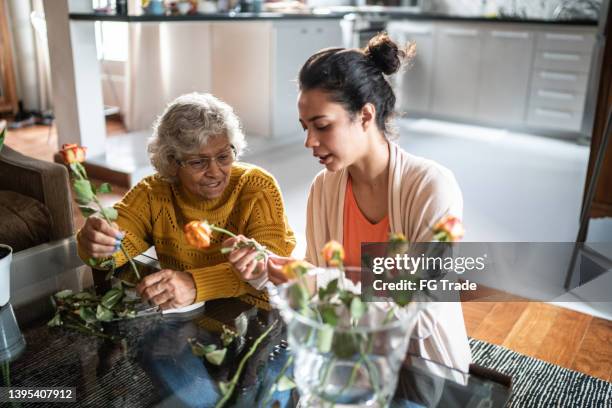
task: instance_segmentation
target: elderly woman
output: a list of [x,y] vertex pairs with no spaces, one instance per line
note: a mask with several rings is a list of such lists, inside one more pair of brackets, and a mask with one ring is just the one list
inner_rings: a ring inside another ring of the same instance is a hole
[[130,256],[134,256],[154,245],[159,261],[164,269],[144,278],[137,287],[143,298],[164,309],[180,307],[209,299],[247,296],[252,304],[263,299],[260,293],[244,282],[220,251],[223,236],[213,235],[210,247],[204,250],[189,246],[183,234],[183,225],[192,220],[205,220],[233,232],[254,238],[275,253],[289,256],[295,245],[294,235],[287,222],[280,190],[273,176],[256,166],[235,161],[247,145],[238,120],[231,107],[209,94],[193,93],[179,97],[169,105],[154,126],[154,134],[148,146],[151,161],[158,173],[144,179],[127,193],[115,207],[118,212],[117,224],[112,227],[99,218],[89,217],[78,234],[79,254],[82,259],[114,257],[117,267],[128,261],[118,248],[121,241]]

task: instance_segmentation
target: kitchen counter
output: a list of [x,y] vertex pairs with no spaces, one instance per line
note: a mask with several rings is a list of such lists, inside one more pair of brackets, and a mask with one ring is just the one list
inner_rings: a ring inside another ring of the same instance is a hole
[[195,14],[185,15],[119,15],[88,13],[70,13],[70,20],[83,20],[129,22],[165,22],[188,21],[219,21],[272,20],[295,19],[341,19],[347,14],[370,15],[385,17],[392,19],[421,20],[437,20],[467,22],[488,22],[534,24],[572,25],[581,26],[595,26],[599,23],[595,20],[558,20],[527,18],[508,16],[487,17],[483,16],[465,16],[425,13],[418,12],[413,9],[401,7],[384,7],[378,6],[356,7],[340,7],[315,9],[311,12],[301,13],[264,12],[260,13],[238,13],[234,12],[226,13]]

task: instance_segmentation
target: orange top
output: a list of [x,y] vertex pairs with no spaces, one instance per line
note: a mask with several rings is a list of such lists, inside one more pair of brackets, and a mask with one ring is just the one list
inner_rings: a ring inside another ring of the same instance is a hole
[[347,183],[344,202],[343,231],[343,244],[345,251],[345,265],[357,267],[361,266],[361,244],[369,242],[387,242],[389,234],[389,221],[388,214],[380,221],[373,225],[363,214],[358,206],[353,193],[351,177],[349,175]]

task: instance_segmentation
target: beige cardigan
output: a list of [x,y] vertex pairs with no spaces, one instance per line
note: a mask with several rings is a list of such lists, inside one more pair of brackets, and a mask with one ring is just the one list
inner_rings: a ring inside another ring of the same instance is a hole
[[[462,195],[454,176],[451,171],[432,161],[417,157],[406,152],[394,143],[389,142],[390,156],[389,167],[388,210],[391,233],[403,233],[410,242],[426,242],[432,239],[432,227],[444,214],[451,214],[461,218],[463,210]],[[471,356],[460,303],[438,302],[430,305],[425,311],[421,312],[410,346],[411,351],[424,357],[454,368],[467,372],[471,361]],[[325,265],[320,252],[325,243],[332,239],[342,243],[343,239],[343,219],[344,199],[348,173],[347,168],[336,172],[324,170],[317,175],[311,186],[308,200],[306,236],[307,240],[306,260],[318,266]]]

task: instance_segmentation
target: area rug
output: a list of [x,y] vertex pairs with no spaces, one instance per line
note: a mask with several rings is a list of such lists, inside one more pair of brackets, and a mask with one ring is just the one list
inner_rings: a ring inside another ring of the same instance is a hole
[[567,407],[586,408],[596,407],[612,408],[612,383],[578,372],[520,354],[506,348],[474,339],[470,339],[473,362],[481,366],[492,369],[513,377],[512,394],[507,406],[511,408]]

